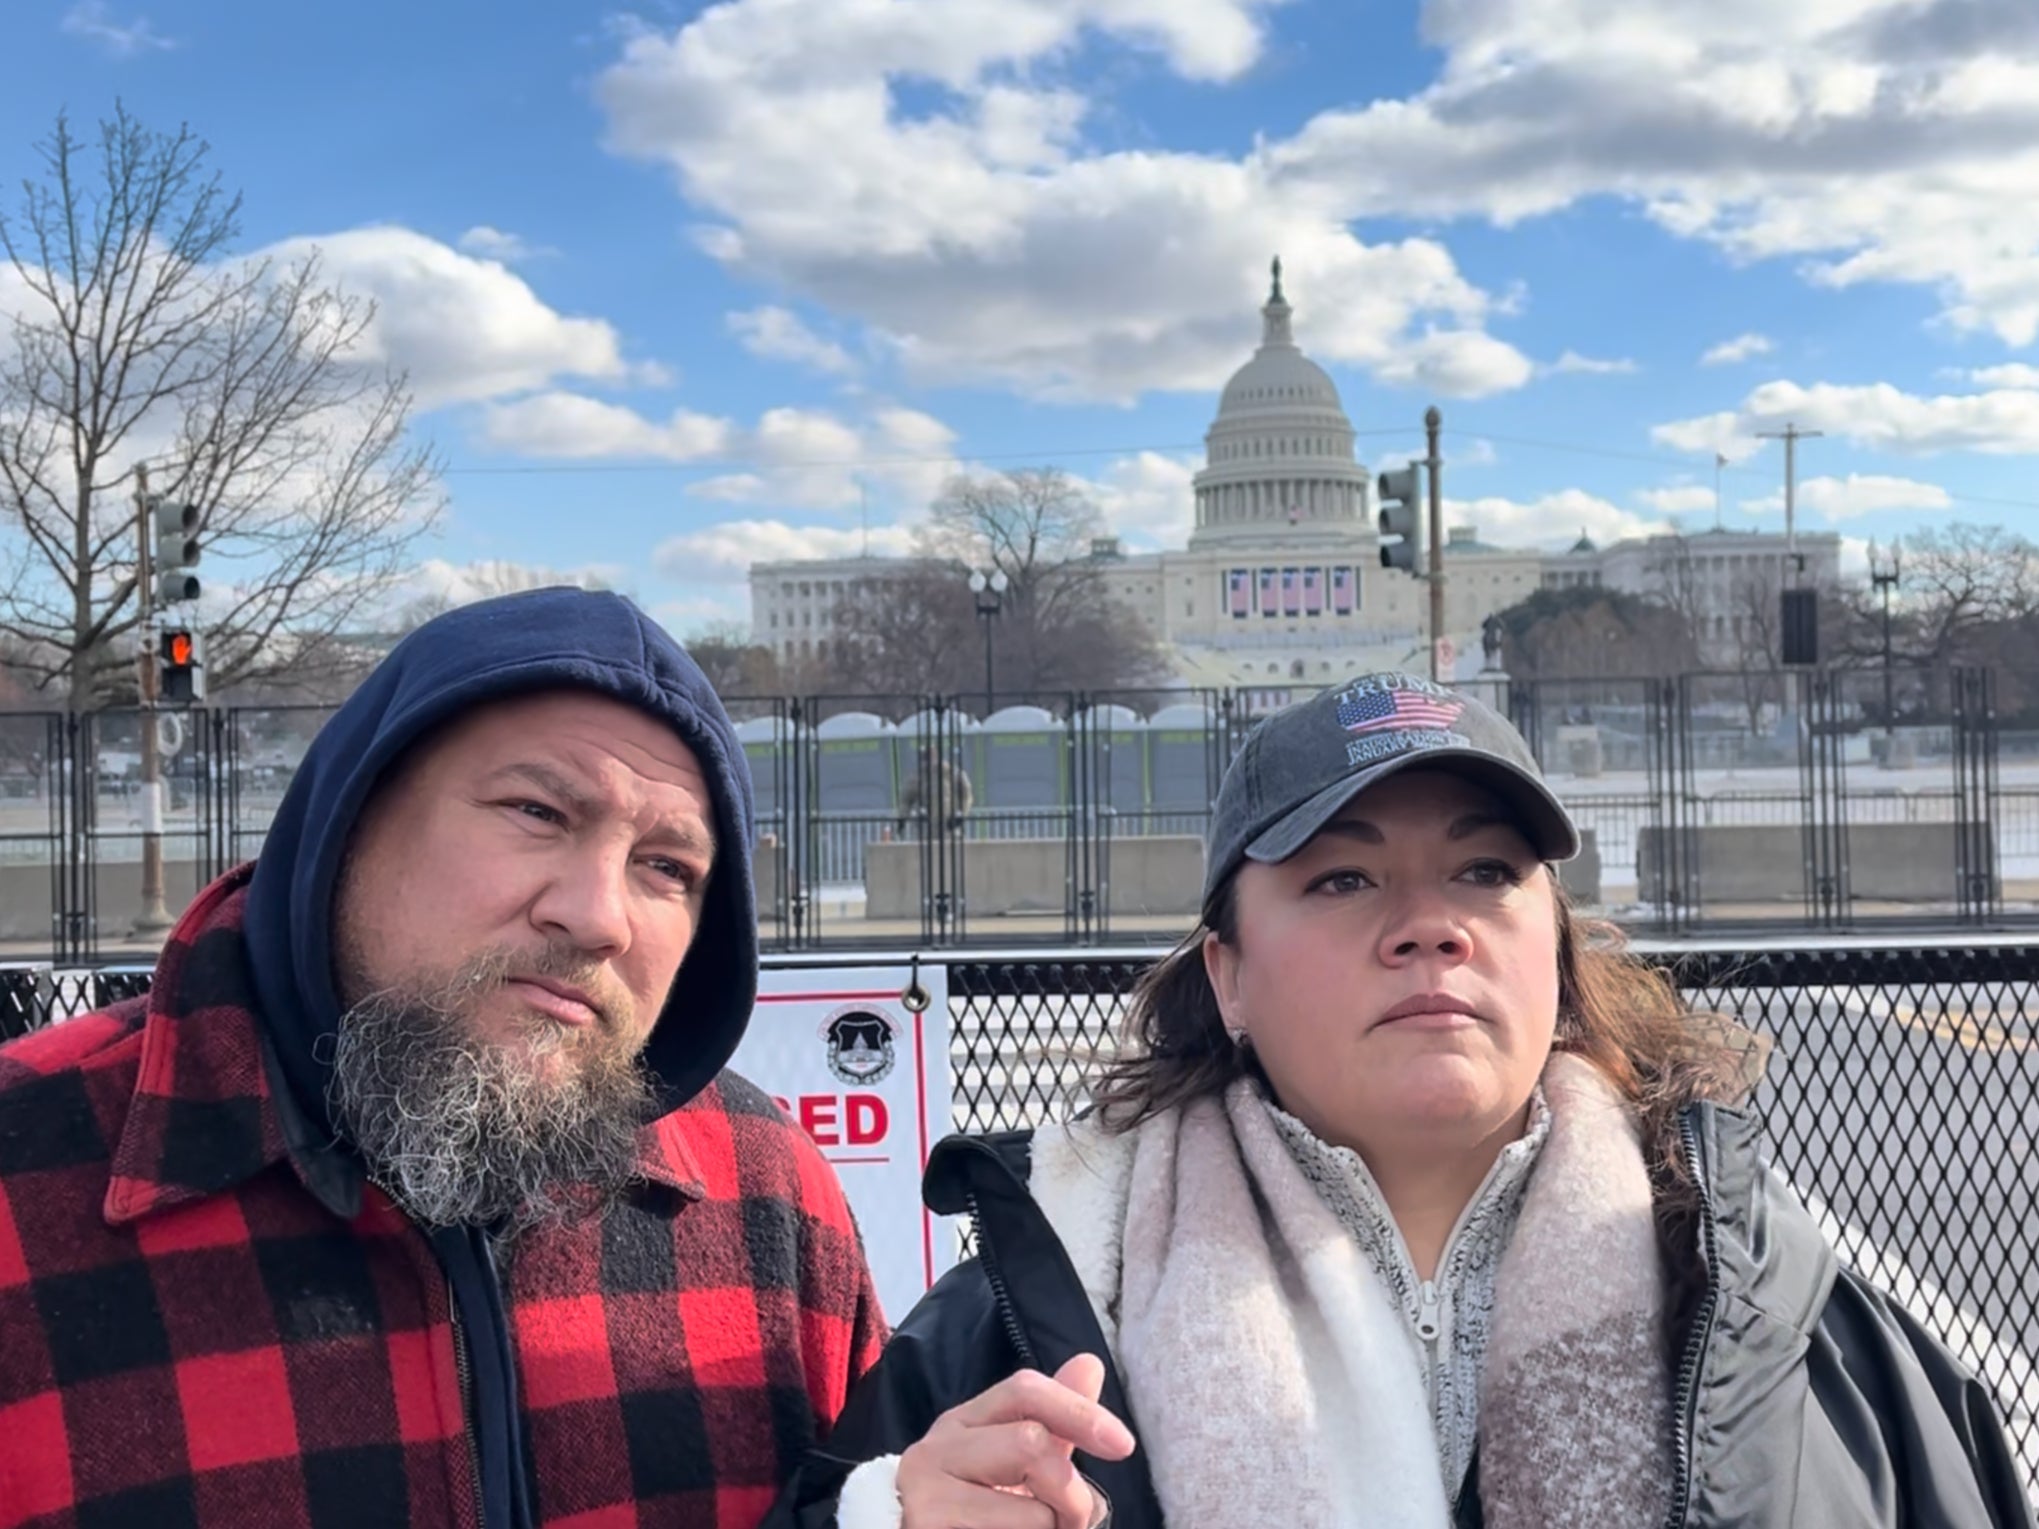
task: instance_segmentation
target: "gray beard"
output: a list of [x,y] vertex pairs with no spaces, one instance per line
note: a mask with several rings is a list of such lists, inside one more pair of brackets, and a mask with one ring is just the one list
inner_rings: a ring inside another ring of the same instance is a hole
[[342,1015],[333,1049],[329,1102],[334,1119],[364,1160],[370,1176],[417,1222],[427,1227],[494,1226],[511,1233],[601,1212],[636,1175],[637,1133],[652,1116],[652,1083],[635,1054],[619,1052],[607,1020],[582,1032],[537,1017],[508,1044],[477,1039],[474,1015],[481,999],[501,988],[510,967],[505,958],[484,955],[431,992],[393,988],[368,994]]

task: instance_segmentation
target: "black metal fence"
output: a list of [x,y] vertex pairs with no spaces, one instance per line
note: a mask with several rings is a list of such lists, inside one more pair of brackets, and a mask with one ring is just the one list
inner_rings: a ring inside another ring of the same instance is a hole
[[[1999,929],[2039,925],[2039,734],[2000,727],[1991,672],[1835,669],[1646,679],[1465,682],[1515,719],[1591,843],[1567,877],[1576,898],[1639,933],[1744,935],[1784,926],[1829,932],[1891,926]],[[1004,696],[988,716],[974,699],[931,695],[728,697],[755,786],[760,934],[771,949],[1163,942],[1188,927],[1200,878],[1200,839],[1223,771],[1250,726],[1284,691],[1177,690]],[[158,828],[168,911],[174,914],[205,880],[255,852],[324,712],[319,708],[197,710],[146,723],[172,731],[160,811],[140,781],[142,714],[0,713],[0,950],[82,963],[149,946],[136,936],[144,835]]]
[[[1765,1122],[1776,1165],[1814,1209],[1844,1258],[1912,1310],[1994,1389],[2039,1502],[2039,1119],[2039,941],[1784,949],[1639,946],[1644,957],[1665,966],[1696,1007],[1733,1015],[1772,1041],[1775,1050],[1753,1106]],[[1062,1118],[1086,1103],[1089,1068],[1111,1052],[1125,998],[1153,952],[1133,949],[922,955],[947,970],[955,1128],[982,1132]],[[0,969],[0,1037],[144,990],[146,970],[61,971],[43,967]],[[895,964],[897,954],[844,955],[842,964]]]

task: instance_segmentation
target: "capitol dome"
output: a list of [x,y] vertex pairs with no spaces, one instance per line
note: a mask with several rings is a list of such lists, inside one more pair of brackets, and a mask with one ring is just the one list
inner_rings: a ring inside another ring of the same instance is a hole
[[1280,259],[1274,260],[1271,296],[1262,309],[1263,343],[1224,387],[1217,416],[1206,435],[1207,464],[1195,479],[1196,527],[1191,546],[1243,538],[1288,540],[1331,532],[1348,537],[1366,525],[1369,473],[1354,460],[1354,434],[1332,378],[1296,346],[1292,331],[1293,310],[1283,294]]

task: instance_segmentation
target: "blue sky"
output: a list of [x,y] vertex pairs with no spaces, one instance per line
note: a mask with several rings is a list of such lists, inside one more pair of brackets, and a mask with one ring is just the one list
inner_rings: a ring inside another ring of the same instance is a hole
[[14,0],[0,113],[0,181],[16,184],[60,108],[87,125],[120,99],[150,125],[191,124],[244,200],[246,249],[320,247],[333,274],[381,304],[377,345],[419,385],[418,426],[447,457],[449,502],[430,577],[456,585],[476,562],[604,573],[682,629],[745,615],[748,558],[901,546],[928,498],[953,471],[1053,463],[1083,477],[1130,545],[1179,545],[1216,389],[1253,346],[1268,256],[1284,255],[1299,340],[1337,379],[1368,462],[1416,446],[1425,406],[1444,408],[1454,513],[1494,541],[1550,543],[1712,522],[1715,451],[1726,453],[1726,523],[1781,528],[1781,454],[1759,434],[1791,422],[1827,433],[1801,450],[1802,522],[1864,541],[1962,518],[2039,531],[2039,11],[2025,0],[1288,0],[735,0],[624,13],[562,3],[362,3],[323,9],[123,0]]

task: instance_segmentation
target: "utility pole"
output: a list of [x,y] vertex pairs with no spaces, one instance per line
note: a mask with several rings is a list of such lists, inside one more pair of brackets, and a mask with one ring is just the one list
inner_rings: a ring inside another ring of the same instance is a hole
[[142,779],[141,786],[142,850],[141,910],[134,926],[136,934],[158,934],[172,927],[165,900],[162,834],[164,817],[159,742],[157,732],[157,676],[153,621],[154,574],[152,552],[151,504],[145,463],[136,465],[137,590],[140,610],[138,650]]
[[1446,641],[1444,547],[1441,477],[1442,460],[1440,449],[1441,412],[1433,405],[1426,411],[1425,422],[1428,447],[1427,465],[1429,482],[1428,551],[1429,612],[1431,644],[1431,679],[1441,681],[1451,678],[1443,670],[1443,645]]
[[1795,448],[1799,440],[1823,437],[1822,431],[1802,431],[1792,422],[1781,431],[1759,432],[1762,439],[1782,439],[1785,444],[1785,510],[1787,543],[1786,554],[1795,586],[1803,583],[1804,563],[1797,550],[1795,523]]
[[1760,432],[1765,439],[1783,439],[1785,447],[1786,568],[1780,598],[1781,659],[1787,665],[1812,665],[1818,662],[1818,592],[1805,589],[1804,560],[1797,547],[1795,519],[1796,445],[1800,440],[1820,437],[1824,432],[1800,430],[1792,421],[1780,432]]

